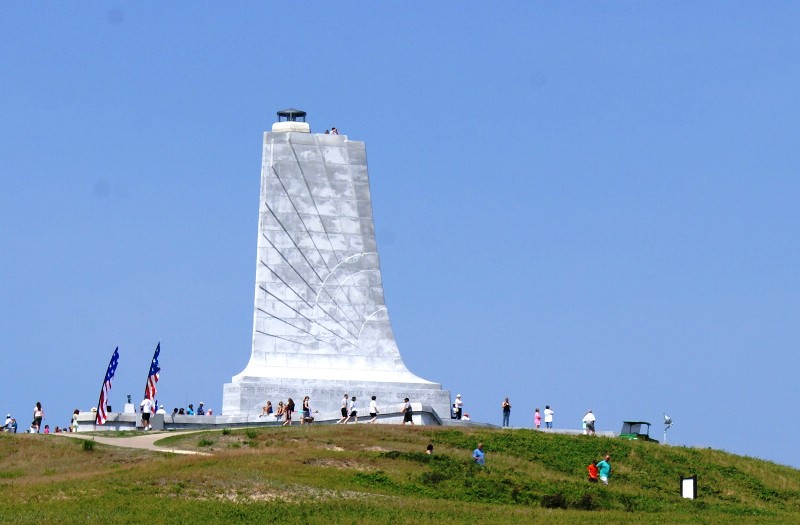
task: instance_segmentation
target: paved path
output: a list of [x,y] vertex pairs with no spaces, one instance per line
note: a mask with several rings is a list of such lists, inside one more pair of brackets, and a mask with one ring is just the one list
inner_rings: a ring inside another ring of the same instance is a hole
[[53,433],[52,436],[60,436],[80,439],[91,440],[106,445],[155,451],[162,452],[169,452],[177,454],[196,455],[211,455],[205,452],[191,451],[158,446],[154,443],[163,438],[176,435],[190,434],[198,431],[178,432],[143,432],[138,435],[126,437],[106,437],[81,433]]

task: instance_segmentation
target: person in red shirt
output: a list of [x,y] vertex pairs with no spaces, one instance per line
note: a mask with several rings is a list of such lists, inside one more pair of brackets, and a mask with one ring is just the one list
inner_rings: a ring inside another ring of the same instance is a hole
[[591,464],[587,466],[588,474],[588,481],[593,483],[597,483],[598,479],[599,471],[597,465],[597,460],[593,460]]

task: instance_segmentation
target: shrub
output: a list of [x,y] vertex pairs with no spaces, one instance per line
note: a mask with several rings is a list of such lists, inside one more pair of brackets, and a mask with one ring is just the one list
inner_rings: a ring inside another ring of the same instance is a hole
[[95,446],[95,442],[91,440],[82,440],[82,447],[84,451],[90,452],[94,450]]
[[391,485],[391,481],[387,474],[383,471],[379,470],[374,472],[357,472],[354,476],[354,480],[357,484],[367,486],[382,485],[384,486]]
[[542,507],[548,508],[553,509],[551,508],[567,509],[567,500],[565,496],[561,493],[556,493],[554,494],[547,494],[542,496],[541,503]]
[[216,441],[205,438],[203,438],[198,441],[198,446],[201,447],[208,447],[214,444],[215,442]]
[[245,431],[245,435],[251,440],[257,438],[257,437],[259,433],[257,430],[253,429],[248,429]]

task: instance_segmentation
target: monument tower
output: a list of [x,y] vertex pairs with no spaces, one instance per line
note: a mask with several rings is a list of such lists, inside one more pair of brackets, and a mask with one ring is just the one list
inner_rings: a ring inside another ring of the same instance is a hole
[[278,121],[264,135],[260,198],[252,350],[247,367],[224,386],[223,415],[238,416],[259,413],[267,398],[276,403],[291,396],[299,406],[303,396],[310,395],[313,409],[320,410],[320,416],[338,414],[343,393],[358,396],[360,414],[366,415],[370,397],[374,394],[382,412],[396,411],[405,397],[433,408],[440,418],[449,418],[450,394],[439,385],[416,376],[405,367],[395,341],[385,301],[373,221],[365,143],[351,140],[345,135],[311,133],[303,111],[290,109],[278,112]]

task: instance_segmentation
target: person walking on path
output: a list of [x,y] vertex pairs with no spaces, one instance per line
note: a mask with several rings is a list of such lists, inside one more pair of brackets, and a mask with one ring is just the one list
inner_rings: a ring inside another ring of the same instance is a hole
[[348,395],[349,394],[345,393],[341,401],[341,413],[342,417],[336,424],[340,424],[344,422],[348,417]]
[[78,432],[78,417],[80,413],[80,409],[75,409],[72,415],[71,424],[71,432]]
[[591,409],[586,413],[582,421],[584,426],[584,432],[583,430],[584,435],[590,435],[595,436],[595,423],[596,419]]
[[553,418],[554,412],[550,407],[548,404],[545,408],[544,415],[545,426],[548,430],[553,428]]
[[32,428],[34,428],[36,433],[39,433],[42,421],[44,418],[44,412],[42,407],[41,402],[37,402],[34,408],[33,413],[33,419]]
[[502,427],[509,427],[510,415],[511,409],[511,405],[507,396],[502,404],[503,420]]
[[377,419],[378,413],[379,412],[377,406],[376,400],[376,396],[372,395],[370,403],[369,408],[371,419],[368,423],[375,423]]
[[291,396],[287,401],[285,408],[285,420],[282,426],[287,426],[287,425],[291,426],[292,422],[292,414],[295,409],[295,404]]
[[141,419],[142,421],[142,427],[144,431],[150,430],[152,427],[150,424],[150,419],[153,405],[153,401],[145,397],[140,404]]
[[414,423],[412,417],[412,408],[408,397],[404,398],[404,403],[402,411],[404,414],[403,425],[409,423],[414,427]]
[[610,455],[606,455],[604,459],[596,464],[599,471],[599,477],[601,484],[608,485],[609,478],[613,469],[612,468],[610,462]]
[[594,483],[598,483],[598,477],[599,473],[598,464],[597,460],[593,460],[587,467],[588,475],[588,481]]
[[353,396],[350,400],[348,415],[344,422],[345,425],[352,418],[354,418],[354,422],[357,424],[358,420],[357,417],[357,413],[356,396]]
[[455,410],[456,419],[461,420],[462,416],[463,402],[461,398],[461,394],[457,394],[456,399],[454,404]]
[[483,451],[483,444],[479,443],[473,453],[472,457],[476,465],[483,466],[485,465],[485,454]]
[[534,422],[535,428],[538,430],[540,428],[542,420],[542,416],[538,407],[535,410],[534,418]]

